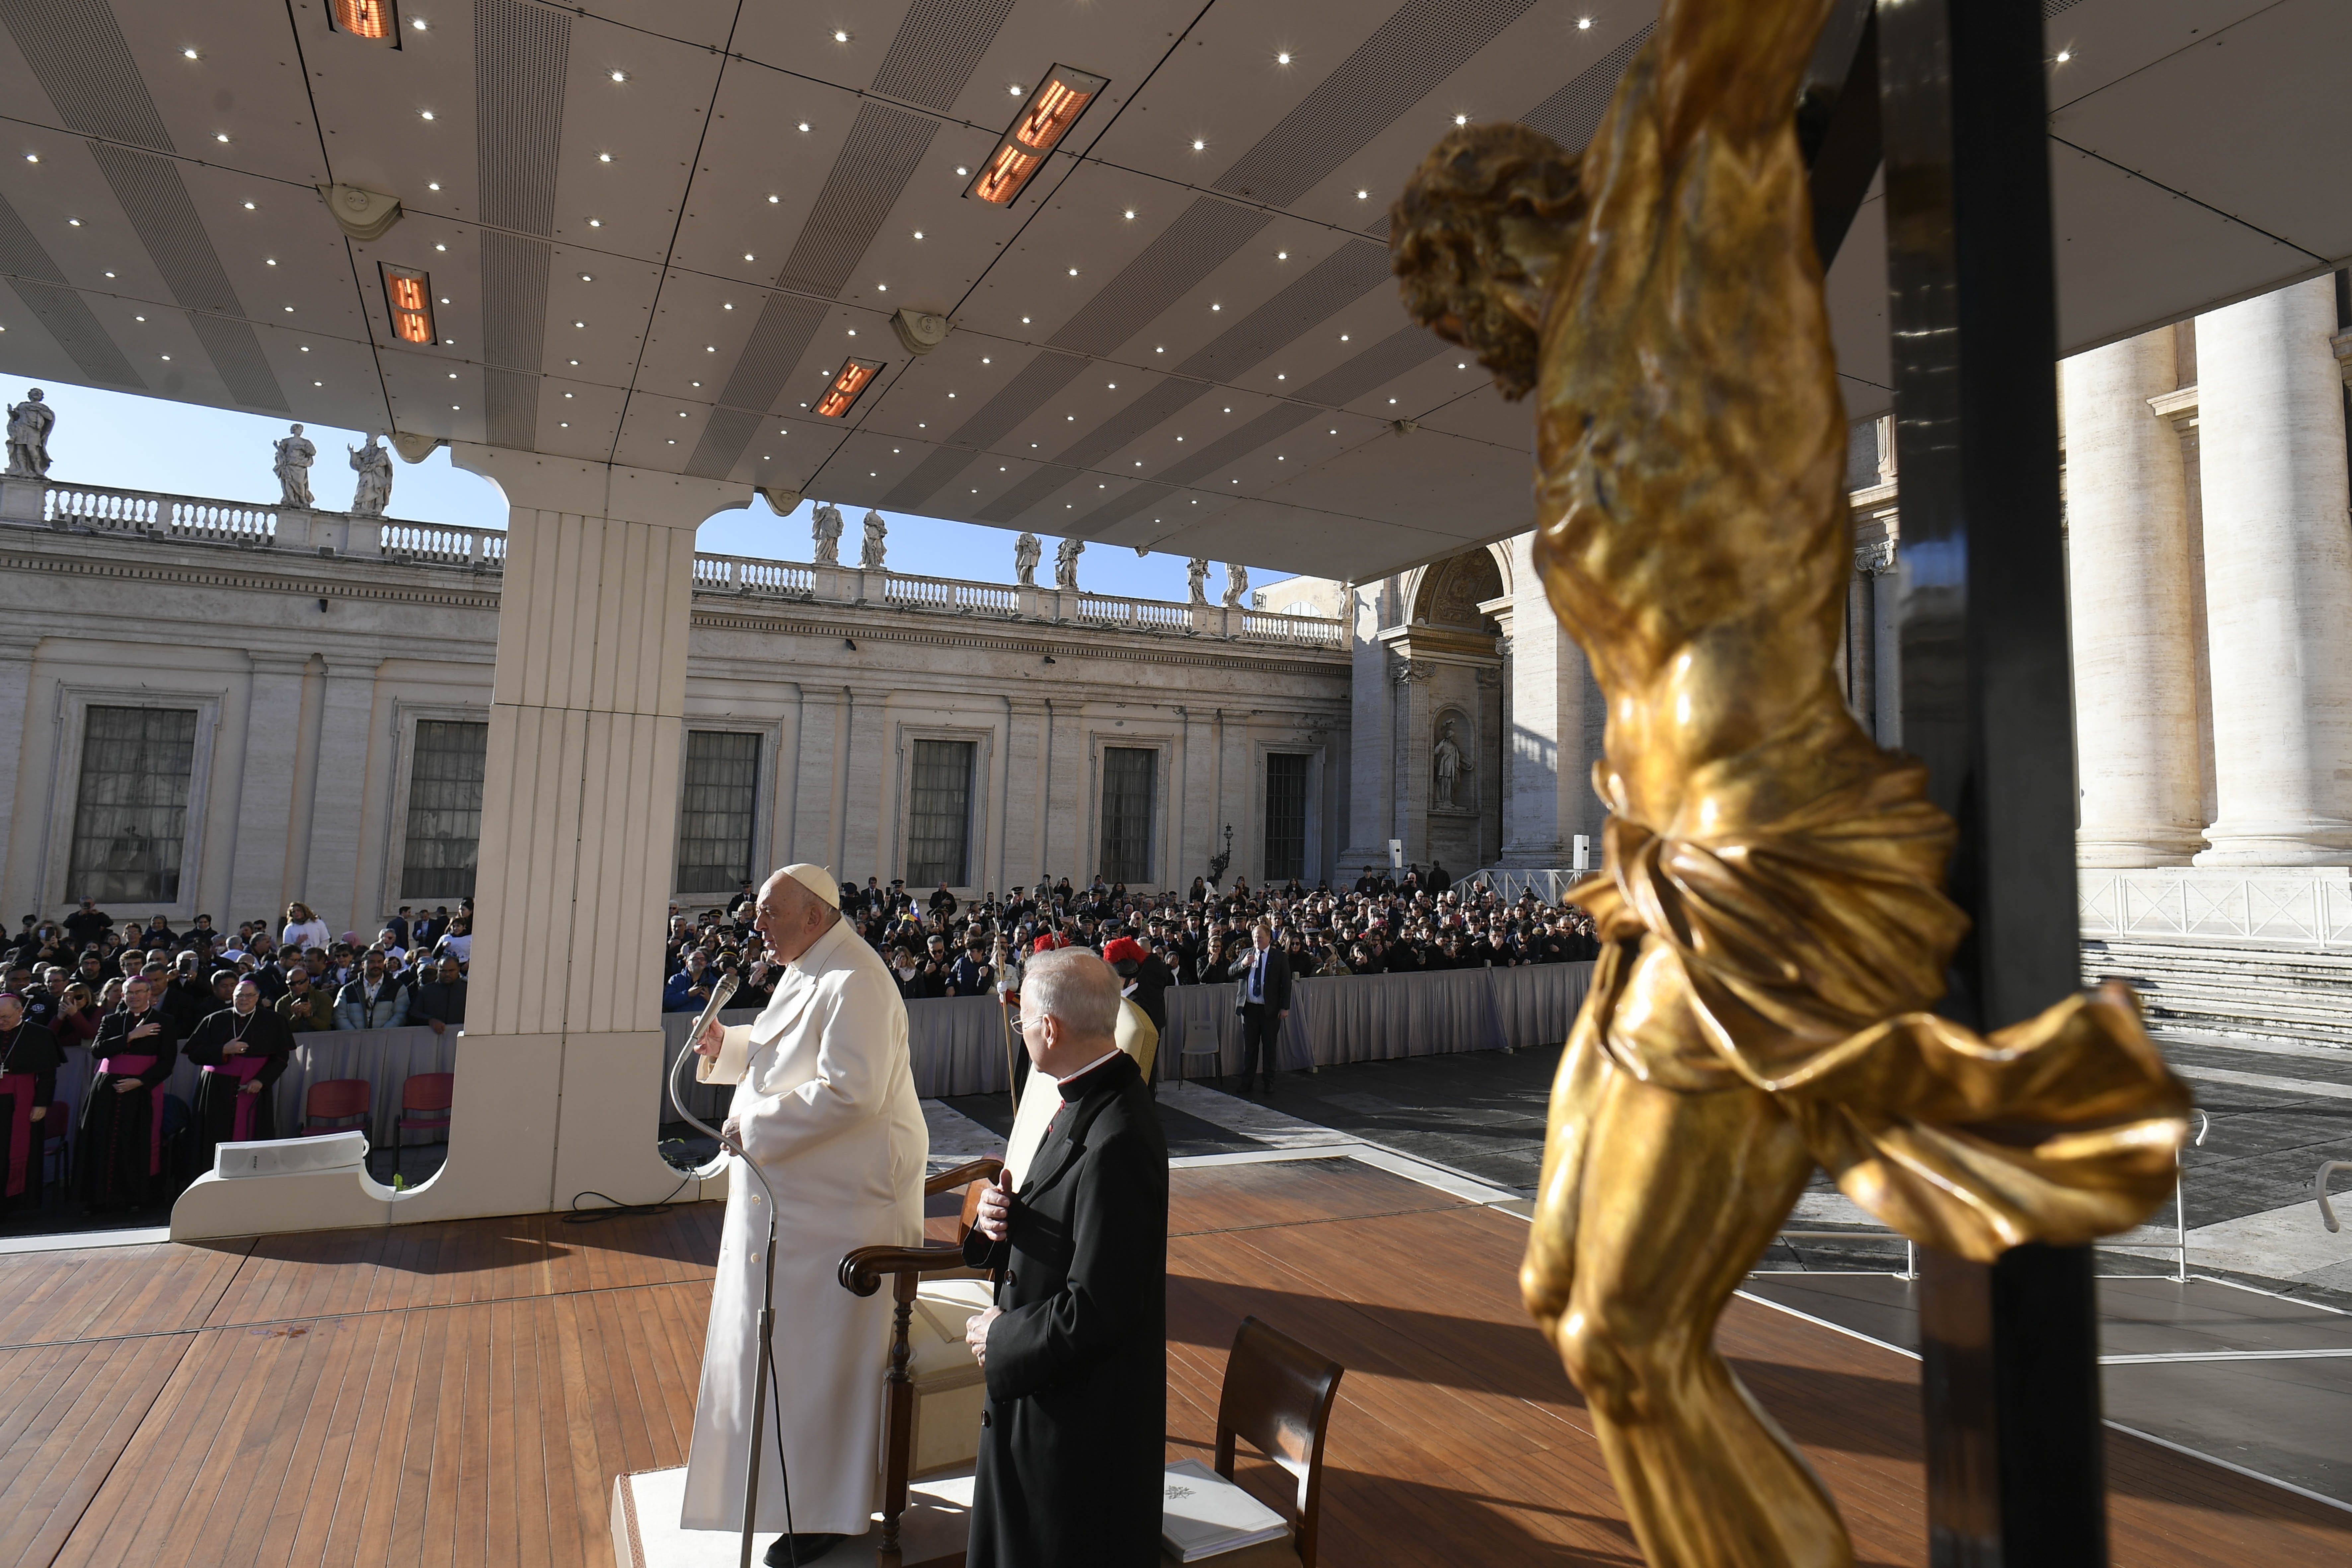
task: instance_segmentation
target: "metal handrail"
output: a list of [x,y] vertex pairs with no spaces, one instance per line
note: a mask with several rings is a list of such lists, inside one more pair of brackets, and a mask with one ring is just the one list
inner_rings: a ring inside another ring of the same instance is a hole
[[2329,1199],[2327,1183],[2330,1176],[2338,1171],[2352,1171],[2352,1161],[2326,1161],[2320,1164],[2314,1179],[2314,1194],[2326,1230],[2331,1234],[2340,1233],[2341,1226]]

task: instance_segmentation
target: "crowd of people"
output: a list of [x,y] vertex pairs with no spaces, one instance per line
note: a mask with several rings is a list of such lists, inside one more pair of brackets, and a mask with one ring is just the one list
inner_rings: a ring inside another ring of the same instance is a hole
[[[1264,924],[1289,977],[1419,973],[1569,962],[1594,957],[1598,950],[1591,919],[1574,905],[1544,903],[1531,890],[1507,900],[1486,883],[1455,885],[1415,867],[1398,875],[1368,872],[1344,889],[1292,883],[1254,889],[1241,877],[1223,889],[1197,878],[1187,891],[1138,892],[1100,879],[1078,888],[1066,878],[966,901],[943,885],[919,897],[901,881],[841,884],[842,913],[881,956],[908,1000],[1017,992],[1018,966],[1039,945],[1084,947],[1104,954],[1122,938],[1139,947],[1140,1004],[1162,1025],[1160,994],[1168,986],[1235,981],[1253,963],[1252,928]],[[772,992],[777,968],[751,925],[753,886],[749,881],[729,904],[691,914],[672,906],[666,952],[664,1010],[699,1011],[726,974],[737,980],[731,1008],[761,1007]]]
[[[24,916],[19,931],[0,947],[0,1208],[42,1201],[38,1144],[47,1142],[53,1110],[71,1116],[68,1133],[75,1194],[91,1213],[146,1206],[210,1163],[217,1142],[276,1136],[267,1089],[282,1074],[297,1034],[422,1026],[440,1034],[464,1026],[471,947],[471,900],[423,912],[404,905],[368,940],[350,931],[336,938],[306,903],[289,902],[282,920],[247,920],[231,933],[203,914],[178,932],[162,917],[119,922],[87,898],[59,921]],[[163,1091],[182,1057],[203,1068],[194,1106],[180,1106]],[[85,1085],[73,1106],[56,1100],[60,1073]],[[166,1143],[184,1152],[167,1162]],[[194,1136],[173,1141],[184,1124]]]

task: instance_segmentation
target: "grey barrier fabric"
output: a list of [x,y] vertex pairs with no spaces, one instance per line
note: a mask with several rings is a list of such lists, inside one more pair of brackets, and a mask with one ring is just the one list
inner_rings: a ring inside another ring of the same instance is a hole
[[[270,1092],[279,1137],[295,1137],[300,1132],[306,1096],[313,1082],[360,1078],[371,1084],[371,1110],[366,1121],[359,1124],[374,1148],[392,1144],[404,1081],[411,1075],[454,1071],[458,1032],[452,1030],[437,1036],[429,1027],[298,1033],[288,1068]],[[167,1090],[193,1107],[203,1069],[183,1058],[174,1068]],[[439,1142],[440,1133],[412,1132],[406,1142]],[[68,1054],[86,1062],[87,1051]]]

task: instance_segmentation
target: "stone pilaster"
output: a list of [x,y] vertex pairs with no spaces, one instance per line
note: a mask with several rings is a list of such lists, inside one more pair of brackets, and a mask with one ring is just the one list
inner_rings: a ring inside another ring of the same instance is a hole
[[307,826],[306,873],[302,886],[288,897],[302,899],[337,934],[351,930],[363,939],[373,936],[383,910],[357,907],[362,809],[370,777],[377,672],[381,660],[370,655],[338,652],[326,660],[312,812]]
[[1394,743],[1392,783],[1394,796],[1392,837],[1402,840],[1406,864],[1428,863],[1427,818],[1431,792],[1429,771],[1432,713],[1431,687],[1435,671],[1429,664],[1407,658],[1398,663],[1393,672],[1393,714],[1391,731]]
[[1588,836],[1597,866],[1603,809],[1590,783],[1605,710],[1584,655],[1558,620],[1532,560],[1533,533],[1512,540],[1514,589],[1508,626],[1510,644],[1507,777],[1500,864],[1513,868],[1566,868],[1571,865],[1575,837]]
[[[38,634],[13,631],[0,633],[0,888],[15,889],[30,883],[47,824],[25,821],[16,805],[27,794],[20,786],[20,773],[25,766],[24,745],[30,704],[33,668],[41,638]],[[12,936],[16,926],[11,918],[8,928]]]
[[[289,883],[289,846],[293,837],[308,655],[256,651],[251,654],[236,833],[227,903],[232,920],[265,912],[276,920],[290,899],[307,896]],[[357,819],[356,802],[337,803],[342,814]]]
[[[803,683],[800,689],[799,744],[794,760],[794,814],[786,863],[821,863],[833,858],[838,845],[842,762],[845,750],[842,729],[848,698],[845,689]],[[887,879],[879,866],[857,874]]]
[[2344,389],[2331,342],[2336,331],[2332,279],[2321,278],[2200,317],[2197,325],[2207,600],[2220,817],[2205,833],[2211,847],[2196,858],[2199,865],[2337,865],[2352,863],[2352,536],[2348,536]]
[[2145,867],[2188,863],[2202,841],[2189,525],[2179,441],[2170,420],[2150,404],[2176,393],[2178,382],[2174,333],[2168,327],[2076,356],[2060,365],[2065,419],[2069,582],[2076,742],[2081,791],[2078,858],[2086,867]]
[[1379,636],[1384,625],[1383,606],[1393,600],[1394,578],[1355,586],[1346,609],[1352,664],[1349,787],[1347,840],[1339,862],[1339,876],[1350,880],[1365,869],[1385,868],[1389,862],[1386,846],[1394,820],[1391,784],[1394,741],[1389,730],[1394,702],[1388,678],[1389,652]]

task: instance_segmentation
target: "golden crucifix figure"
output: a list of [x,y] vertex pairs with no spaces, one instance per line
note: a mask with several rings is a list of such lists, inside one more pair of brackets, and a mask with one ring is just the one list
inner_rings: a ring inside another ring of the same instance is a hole
[[2076,1244],[2130,1227],[2168,1197],[2189,1098],[2147,1039],[2127,991],[2075,997],[1986,1038],[1929,1013],[1967,920],[1941,891],[1955,827],[1927,798],[1924,765],[1876,745],[1846,709],[1834,671],[1852,556],[1843,475],[1847,439],[1792,109],[1829,0],[1671,0],[1580,156],[1514,124],[1460,130],[1433,151],[1393,210],[1391,249],[1409,310],[1433,331],[1475,351],[1507,396],[1537,395],[1537,561],[1553,607],[1586,652],[1607,705],[1605,870],[1570,894],[1595,916],[1604,948],[1554,1084],[1540,1194],[1521,1278],[1523,1295],[1585,1395],[1633,1529],[1654,1568],[1844,1568],[1853,1551],[1823,1486],[1712,1348],[1716,1320],[1820,1165],[1862,1206],[1916,1241],[1984,1261],[2023,1241]]

